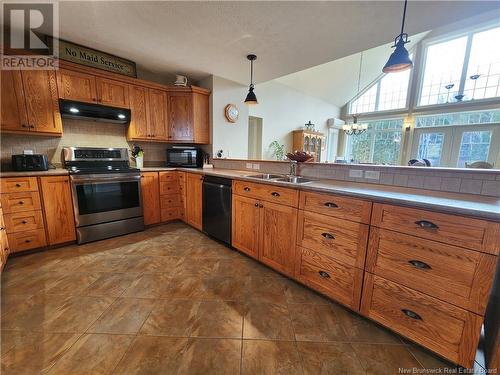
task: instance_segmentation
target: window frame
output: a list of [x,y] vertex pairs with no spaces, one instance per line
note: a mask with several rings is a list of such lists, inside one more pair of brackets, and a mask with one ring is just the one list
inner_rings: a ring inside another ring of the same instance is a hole
[[[414,112],[418,112],[433,109],[461,106],[474,103],[474,105],[487,105],[491,103],[495,103],[499,101],[500,97],[487,98],[483,99],[477,99],[445,103],[421,105],[419,104],[423,88],[428,48],[433,45],[439,44],[466,36],[467,38],[466,47],[460,80],[458,94],[463,94],[468,68],[473,38],[474,34],[480,33],[492,29],[500,27],[498,23],[494,22],[490,22],[479,27],[471,27],[461,32],[452,33],[442,36],[438,36],[433,38],[425,39],[421,42],[421,51],[418,62],[418,83],[415,91]],[[410,91],[414,88],[411,86]]]

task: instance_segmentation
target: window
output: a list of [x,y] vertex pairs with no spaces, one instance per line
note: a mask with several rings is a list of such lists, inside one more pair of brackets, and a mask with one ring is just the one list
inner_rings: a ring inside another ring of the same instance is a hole
[[500,27],[488,30],[469,34],[450,40],[429,45],[426,50],[426,54],[421,89],[419,97],[419,106],[431,105],[497,97],[500,96],[499,82],[500,78],[500,50],[493,45],[500,39]]
[[426,159],[430,161],[432,166],[439,166],[440,164],[444,141],[445,133],[422,133],[419,138],[418,151],[418,159]]
[[487,161],[488,159],[489,150],[492,137],[492,131],[468,131],[462,133],[459,156],[458,160],[457,167],[465,167],[467,163],[471,163],[477,161]]
[[372,112],[405,108],[406,107],[408,87],[410,78],[411,70],[385,75],[370,88],[360,96],[351,102],[350,109],[350,114],[356,114]]
[[380,120],[368,122],[368,128],[366,132],[359,135],[347,136],[347,150],[348,160],[352,160],[359,163],[364,163],[387,164],[395,165],[399,163],[401,148],[402,129],[403,119],[392,119],[388,120]]
[[500,110],[489,110],[487,111],[457,112],[434,115],[427,115],[417,116],[415,119],[415,128],[445,126],[463,125],[496,124],[494,123],[500,124]]

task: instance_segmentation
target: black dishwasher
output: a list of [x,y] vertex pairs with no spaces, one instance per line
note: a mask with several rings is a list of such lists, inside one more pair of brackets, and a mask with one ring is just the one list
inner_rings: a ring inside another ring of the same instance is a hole
[[232,180],[224,178],[212,176],[205,176],[203,183],[203,231],[210,236],[231,246],[231,208]]

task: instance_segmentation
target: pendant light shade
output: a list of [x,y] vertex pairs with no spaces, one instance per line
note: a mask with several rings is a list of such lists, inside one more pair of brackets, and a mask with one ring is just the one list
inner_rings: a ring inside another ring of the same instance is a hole
[[394,51],[391,55],[382,70],[385,73],[400,72],[411,68],[413,64],[409,56],[407,49],[405,48],[405,44],[409,42],[408,39],[408,34],[404,33],[404,25],[405,21],[407,4],[407,0],[405,0],[404,7],[403,16],[400,34],[395,38],[395,44],[391,47],[396,49]]
[[244,102],[249,105],[258,104],[257,98],[254,92],[253,75],[253,61],[257,60],[257,55],[251,54],[247,56],[247,58],[251,64],[251,82],[249,86],[249,91]]

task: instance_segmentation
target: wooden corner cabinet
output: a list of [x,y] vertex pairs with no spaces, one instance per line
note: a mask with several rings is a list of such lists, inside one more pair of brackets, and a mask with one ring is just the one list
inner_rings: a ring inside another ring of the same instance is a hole
[[13,71],[1,70],[1,112],[0,127],[2,132],[23,133],[29,133],[43,135],[62,135],[62,123],[59,110],[56,77],[54,71],[31,70],[11,70]]

